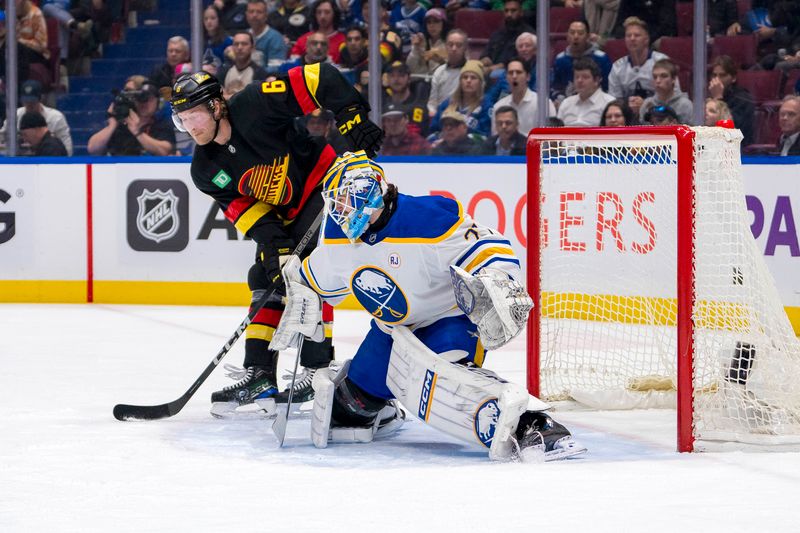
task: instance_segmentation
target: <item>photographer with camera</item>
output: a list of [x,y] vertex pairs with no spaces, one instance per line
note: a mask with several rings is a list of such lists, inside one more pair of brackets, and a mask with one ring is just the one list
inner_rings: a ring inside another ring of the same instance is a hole
[[149,155],[162,156],[171,155],[175,150],[175,135],[173,127],[169,119],[155,117],[158,107],[158,88],[143,76],[137,75],[128,78],[122,91],[116,94],[114,100],[108,109],[108,125],[96,133],[89,139],[87,149],[90,155]]

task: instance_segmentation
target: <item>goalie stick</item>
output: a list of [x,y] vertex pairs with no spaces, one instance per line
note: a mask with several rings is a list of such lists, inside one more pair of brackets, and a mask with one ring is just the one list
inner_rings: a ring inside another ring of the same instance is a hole
[[[116,404],[113,409],[113,414],[116,419],[122,421],[133,419],[138,420],[153,420],[171,417],[180,412],[186,404],[230,350],[234,343],[238,340],[278,286],[280,279],[271,282],[260,299],[253,304],[251,310],[206,368],[183,395],[174,401],[158,405],[142,406],[123,404]],[[325,213],[324,208],[318,215],[292,253],[297,256],[303,251],[322,222]]]
[[277,415],[272,425],[272,429],[278,440],[278,448],[283,447],[288,420],[290,413],[297,374],[299,360],[305,336],[301,335],[298,343],[291,383],[289,387],[289,391],[286,406],[277,406]]

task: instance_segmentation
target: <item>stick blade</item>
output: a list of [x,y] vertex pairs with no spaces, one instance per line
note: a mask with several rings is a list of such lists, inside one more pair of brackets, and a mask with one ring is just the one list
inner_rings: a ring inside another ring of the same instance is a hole
[[272,425],[272,429],[278,441],[278,448],[282,447],[284,443],[288,419],[288,405],[278,405],[277,408],[276,417]]
[[137,420],[156,420],[170,417],[174,414],[171,410],[169,404],[165,404],[154,406],[139,406],[123,404],[119,404],[113,407],[113,414],[116,419],[120,421]]

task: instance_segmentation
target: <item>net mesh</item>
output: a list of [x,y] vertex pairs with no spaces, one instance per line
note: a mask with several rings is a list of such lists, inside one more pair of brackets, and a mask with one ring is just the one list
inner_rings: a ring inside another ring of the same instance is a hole
[[[588,135],[585,140],[541,141],[542,228],[540,326],[540,387],[543,400],[573,399],[596,408],[674,407],[677,369],[677,143],[674,138],[605,140]],[[718,128],[695,128],[695,165],[695,280],[693,376],[694,390],[693,428],[696,440],[712,442],[730,441],[757,445],[800,443],[800,345],[786,316],[770,274],[750,232],[740,171],[738,131]]]

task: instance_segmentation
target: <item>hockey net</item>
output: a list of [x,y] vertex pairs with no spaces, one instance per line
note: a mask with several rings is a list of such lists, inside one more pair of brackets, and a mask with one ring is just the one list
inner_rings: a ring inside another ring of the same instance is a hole
[[741,179],[738,130],[678,127],[641,128],[561,128],[532,130],[528,144],[528,198],[541,198],[528,204],[528,285],[536,305],[528,332],[528,389],[546,401],[573,400],[597,409],[678,407],[678,448],[682,451],[735,448],[800,449],[800,345],[784,311],[776,287],[751,234]]

